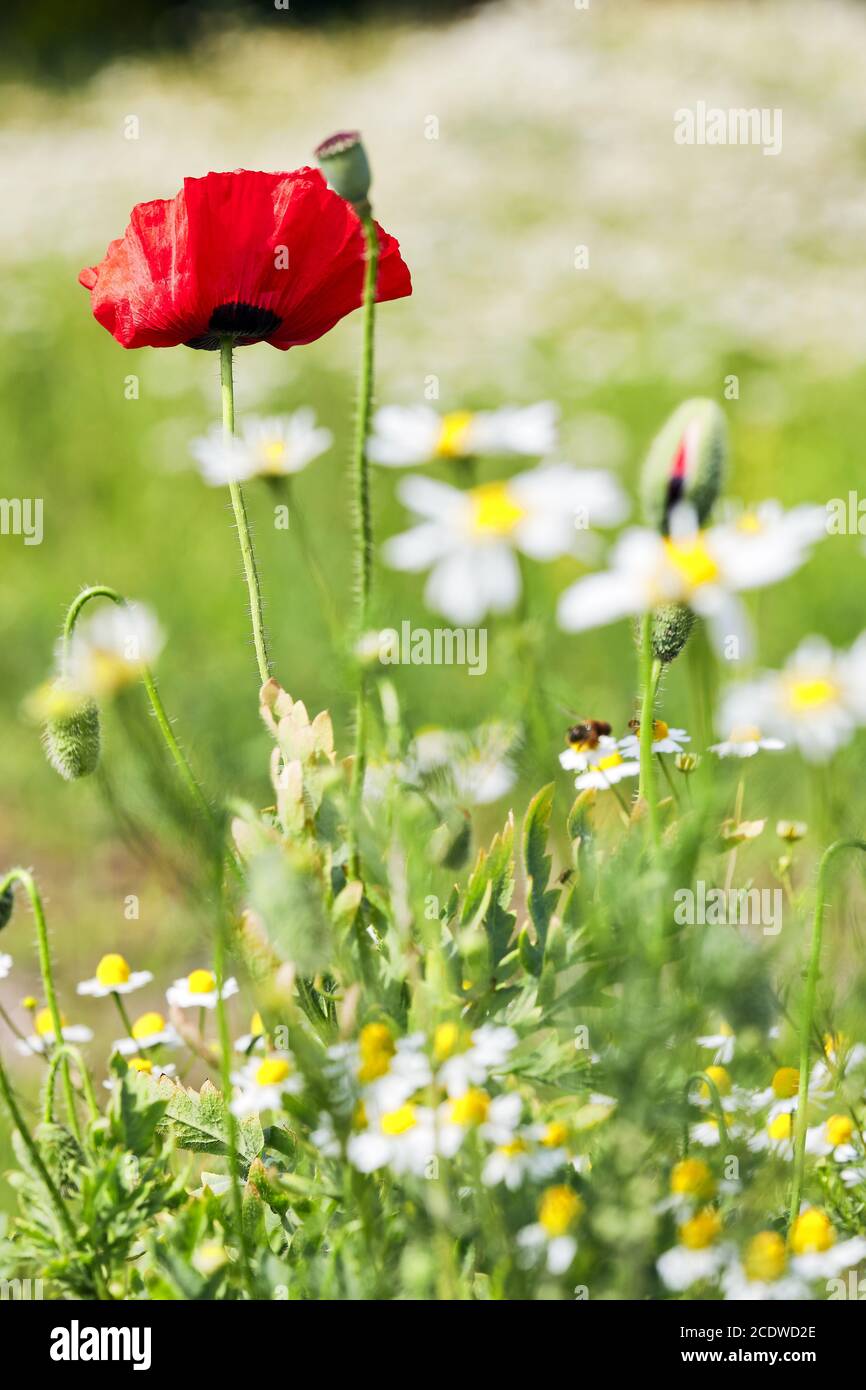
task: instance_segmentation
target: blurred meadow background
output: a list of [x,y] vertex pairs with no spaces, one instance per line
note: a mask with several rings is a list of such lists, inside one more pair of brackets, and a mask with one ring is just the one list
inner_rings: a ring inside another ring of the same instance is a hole
[[[15,49],[0,92],[4,194],[0,208],[0,496],[44,499],[44,543],[0,536],[1,865],[32,865],[44,892],[68,1014],[101,953],[117,949],[164,980],[199,962],[200,929],[168,874],[136,858],[121,840],[96,781],[65,786],[48,767],[21,702],[46,677],[63,612],[80,585],[105,582],[154,606],[169,636],[157,673],[178,733],[204,781],[266,805],[268,742],[260,728],[245,596],[226,494],[203,485],[187,449],[219,413],[218,357],[190,350],[125,352],[94,321],[77,271],[100,260],[136,202],[174,195],[185,177],[228,168],[290,169],[311,161],[314,144],[337,128],[360,128],[373,161],[376,217],[399,239],[414,280],[414,296],[379,310],[377,404],[421,402],[435,377],[442,411],[554,400],[562,410],[561,460],[615,471],[631,495],[648,441],[680,398],[703,394],[723,402],[733,436],[732,496],[825,502],[860,486],[866,417],[866,123],[866,5],[842,0],[672,3],[629,0],[521,0],[466,9],[315,7],[204,8],[183,44],[104,35],[67,64],[47,39]],[[634,712],[634,657],[627,623],[570,638],[554,626],[555,597],[582,571],[576,559],[528,567],[528,610],[535,622],[533,679],[504,619],[490,623],[489,671],[482,680],[450,667],[401,667],[394,671],[410,724],[467,727],[507,714],[535,727],[510,804],[520,816],[530,793],[553,778],[563,813],[574,791],[557,762],[566,727],[584,713],[612,720],[619,732]],[[295,500],[347,621],[351,580],[347,468],[360,323],[356,314],[316,344],[283,354],[261,344],[236,355],[237,411],[275,414],[309,404],[336,438],[332,449],[296,479]],[[348,751],[349,688],[293,530],[273,529],[273,498],[261,482],[249,488],[276,674],[312,710],[331,708],[341,749]],[[758,630],[757,664],[775,666],[811,631],[845,647],[865,628],[863,538],[848,535],[821,545],[806,570],[751,603]],[[672,113],[702,100],[717,106],[782,108],[783,151],[677,146]],[[746,814],[813,819],[807,774],[796,754],[751,767]],[[423,577],[378,570],[373,594],[377,626],[448,625],[423,609]],[[832,765],[832,813],[838,830],[863,831],[863,736]],[[121,720],[109,714],[104,735],[112,796],[147,818]],[[15,976],[0,986],[7,1009],[39,981],[22,905],[14,931]],[[401,473],[374,472],[377,538],[409,524],[395,493]],[[659,712],[673,724],[692,726],[685,673],[673,668]],[[521,471],[526,462],[483,460],[481,480]],[[503,820],[505,801],[480,815],[483,832]],[[98,1028],[99,1005],[87,1004],[74,1017]],[[129,894],[141,902],[137,921],[123,915]],[[720,764],[715,776],[735,785],[738,769]],[[738,399],[724,399],[728,377],[738,377]]]

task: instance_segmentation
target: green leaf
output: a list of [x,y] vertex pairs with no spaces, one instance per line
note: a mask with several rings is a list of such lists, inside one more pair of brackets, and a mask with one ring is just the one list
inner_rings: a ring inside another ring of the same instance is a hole
[[152,1079],[128,1067],[121,1059],[117,1059],[120,1065],[115,1068],[115,1078],[108,1113],[110,1129],[113,1137],[127,1149],[138,1156],[143,1155],[151,1146],[158,1126],[165,1114],[167,1102],[161,1098],[155,1098],[145,1083]]
[[551,783],[540,790],[530,803],[523,827],[523,857],[527,883],[527,907],[535,932],[535,945],[531,942],[525,928],[521,931],[520,946],[520,959],[525,968],[534,975],[540,976],[543,964],[549,925],[560,894],[547,889],[552,867],[547,847],[555,784]]
[[264,924],[271,943],[282,959],[295,965],[302,974],[312,977],[328,964],[331,956],[331,929],[316,861],[311,851],[297,846],[275,846],[250,860],[248,875],[249,904]]
[[[227,1110],[223,1094],[206,1080],[198,1093],[166,1077],[155,1079],[144,1074],[137,1074],[137,1080],[154,1098],[165,1102],[164,1124],[180,1146],[193,1152],[229,1155]],[[238,1156],[246,1163],[251,1162],[264,1148],[264,1137],[258,1118],[253,1116],[236,1122]]]
[[515,915],[509,910],[514,888],[513,838],[514,834],[513,818],[510,814],[502,832],[494,838],[489,851],[481,850],[468,884],[461,909],[460,922],[462,927],[468,927],[478,918],[485,935],[489,952],[490,971],[493,985],[513,971],[516,961],[504,970],[500,969],[503,959],[509,951],[515,924]]

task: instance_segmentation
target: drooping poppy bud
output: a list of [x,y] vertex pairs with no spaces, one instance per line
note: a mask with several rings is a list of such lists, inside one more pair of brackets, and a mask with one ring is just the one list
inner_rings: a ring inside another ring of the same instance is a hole
[[369,206],[369,194],[372,178],[368,158],[358,131],[335,133],[316,147],[315,156],[331,188],[359,211]]
[[58,714],[46,723],[43,735],[44,745],[49,762],[66,781],[73,781],[93,773],[98,765],[100,752],[100,720],[97,704],[91,700],[86,700],[71,711]]
[[728,452],[727,425],[721,408],[712,399],[696,398],[685,402],[673,412],[651,445],[643,468],[641,486],[644,511],[648,523],[665,535],[669,533],[671,512],[684,502],[694,510],[701,525],[706,521],[722,487]]

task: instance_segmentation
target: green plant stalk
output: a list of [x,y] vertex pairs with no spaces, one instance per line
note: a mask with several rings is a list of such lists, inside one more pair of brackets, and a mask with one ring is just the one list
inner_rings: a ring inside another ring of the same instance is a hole
[[[41,899],[31,874],[23,868],[17,867],[9,871],[0,883],[0,896],[17,881],[21,884],[29,898],[36,928],[40,969],[46,1003],[51,1016],[55,1047],[60,1047],[63,1041],[61,1017],[56,997],[47,928]],[[64,1092],[70,1127],[77,1141],[81,1144],[82,1137],[75,1105],[75,1097],[68,1057],[64,1052],[62,1064],[62,1073]]]
[[640,736],[639,745],[640,767],[638,797],[647,803],[651,838],[656,848],[660,843],[660,830],[655,788],[655,771],[653,759],[654,708],[655,696],[661,668],[660,663],[652,657],[652,636],[653,614],[649,610],[643,617],[641,628],[641,667],[642,701],[640,719]]
[[1,1057],[0,1059],[0,1090],[14,1126],[20,1134],[34,1168],[38,1173],[45,1187],[52,1205],[61,1224],[72,1241],[76,1241],[76,1227],[59,1190],[50,1175],[35,1142],[25,1124],[18,1107]]
[[226,1110],[226,1127],[228,1142],[228,1159],[233,1213],[238,1235],[242,1279],[249,1298],[255,1300],[256,1292],[249,1257],[247,1237],[243,1221],[243,1203],[238,1158],[238,1131],[237,1120],[231,1108],[232,1088],[231,1068],[232,1048],[223,992],[225,977],[225,939],[226,925],[221,895],[217,906],[218,916],[214,947],[214,960],[217,998],[216,1003],[216,1017],[220,1056],[221,1083]]
[[67,1056],[72,1058],[78,1068],[81,1077],[83,1094],[87,1104],[91,1120],[97,1120],[100,1114],[91,1077],[79,1049],[67,1043],[64,1043],[52,1053],[49,1062],[45,1085],[45,1092],[43,1104],[43,1118],[46,1123],[54,1123],[54,1089],[57,1069],[62,1059]]
[[[230,482],[229,489],[249,596],[253,635],[260,684],[264,685],[270,677],[270,667],[264,625],[261,588],[243,495],[238,482]],[[221,339],[220,355],[223,434],[227,443],[233,436],[235,428],[233,376],[233,338],[225,334]]]
[[811,1030],[819,975],[825,911],[825,896],[827,875],[830,864],[837,854],[846,849],[858,849],[866,854],[866,841],[853,838],[836,841],[826,849],[819,863],[816,886],[816,897],[810,956],[806,972],[800,1020],[800,1055],[798,1097],[795,1121],[791,1195],[789,1214],[789,1228],[798,1216],[803,1184],[807,1119],[809,1069]]
[[[699,1071],[691,1074],[687,1079],[685,1086],[686,1099],[688,1100],[692,1086],[696,1081],[706,1086],[719,1128],[719,1138],[721,1146],[728,1146],[728,1133],[720,1094],[715,1082],[705,1071]],[[684,1156],[688,1156],[689,1148],[689,1125],[686,1119],[684,1131]]]
[[[360,637],[367,629],[372,581],[373,532],[367,447],[371,419],[374,383],[374,353],[375,297],[379,254],[378,235],[371,211],[367,208],[360,213],[365,240],[366,258],[363,297],[362,351],[359,373],[353,461],[356,584],[357,588],[356,637]],[[359,664],[355,727],[355,748],[350,796],[350,844],[352,873],[358,878],[360,868],[357,844],[366,761],[366,679],[363,666]]]
[[[190,795],[199,807],[208,823],[215,828],[216,824],[211,807],[186,758],[174,734],[152,674],[146,665],[141,672],[141,678],[159,728],[176,768]],[[76,596],[67,612],[63,630],[64,655],[74,630],[75,625],[85,604],[95,598],[106,598],[121,607],[127,606],[127,600],[117,591],[108,585],[89,586]]]

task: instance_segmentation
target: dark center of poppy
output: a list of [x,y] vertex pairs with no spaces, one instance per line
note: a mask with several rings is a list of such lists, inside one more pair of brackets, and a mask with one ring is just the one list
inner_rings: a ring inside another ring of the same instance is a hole
[[185,345],[191,348],[212,351],[219,350],[222,336],[231,336],[236,346],[248,345],[266,339],[278,329],[283,320],[269,309],[239,302],[220,305],[211,314],[207,332],[187,341]]

